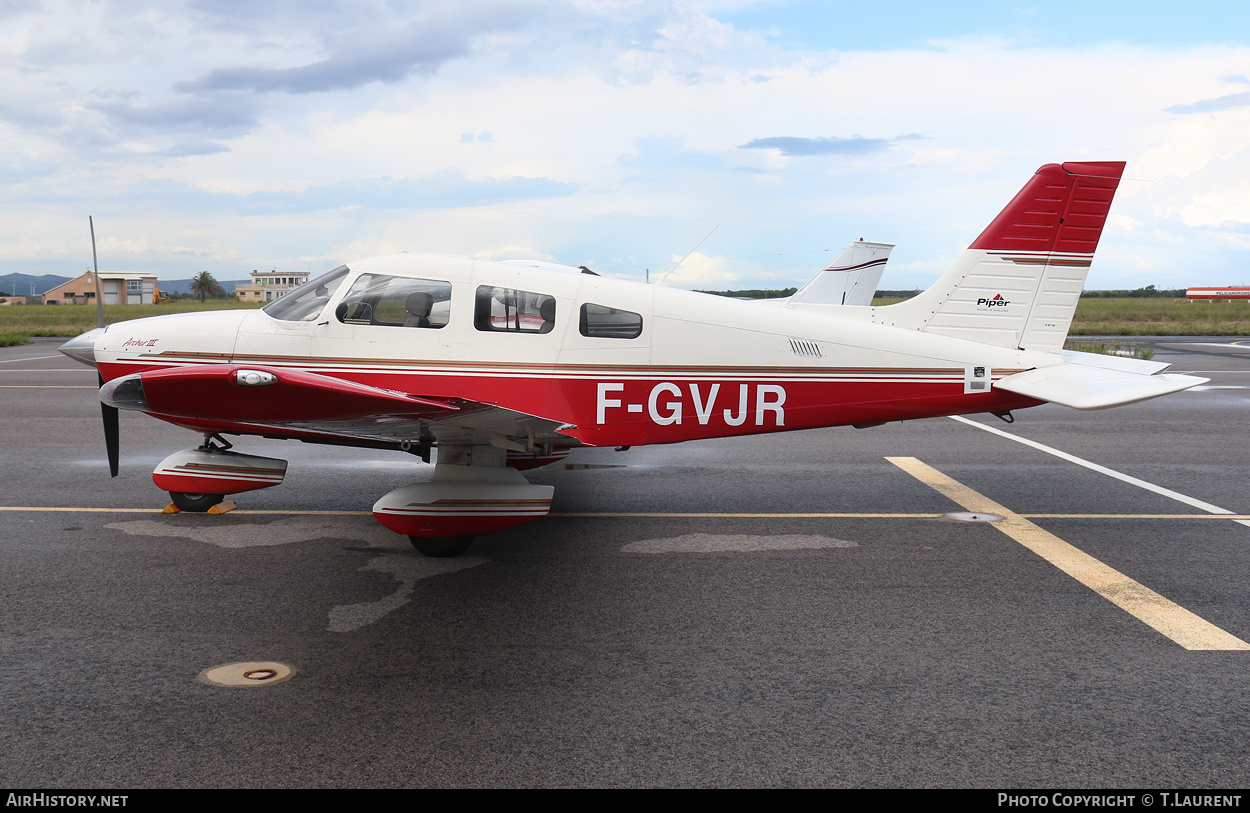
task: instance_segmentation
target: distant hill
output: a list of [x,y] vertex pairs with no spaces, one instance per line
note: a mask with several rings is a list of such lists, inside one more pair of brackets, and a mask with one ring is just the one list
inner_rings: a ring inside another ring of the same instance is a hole
[[[191,295],[191,278],[175,280],[158,280],[157,286],[162,292],[183,295]],[[250,285],[250,278],[242,280],[217,280],[219,284],[227,294],[233,296],[236,285]]]
[[[0,292],[14,296],[41,296],[50,290],[75,278],[48,274],[38,276],[15,272],[0,276]],[[191,278],[175,280],[157,280],[157,288],[166,293],[191,296]],[[233,296],[236,285],[250,285],[250,279],[218,281],[227,294]]]
[[72,277],[59,276],[50,274],[37,276],[15,272],[0,276],[0,291],[13,296],[41,296],[49,290],[70,281]]

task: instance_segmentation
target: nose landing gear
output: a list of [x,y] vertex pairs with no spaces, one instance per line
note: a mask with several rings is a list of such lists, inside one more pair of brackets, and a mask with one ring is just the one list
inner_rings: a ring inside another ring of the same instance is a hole
[[225,496],[220,494],[202,494],[168,491],[173,504],[182,512],[201,513],[207,512],[214,506],[222,502]]
[[177,452],[164,459],[153,472],[153,480],[157,487],[168,491],[175,506],[182,511],[201,513],[206,512],[223,501],[226,495],[264,488],[280,484],[286,475],[287,461],[230,451],[230,444],[218,435],[206,436],[203,445],[196,449]]

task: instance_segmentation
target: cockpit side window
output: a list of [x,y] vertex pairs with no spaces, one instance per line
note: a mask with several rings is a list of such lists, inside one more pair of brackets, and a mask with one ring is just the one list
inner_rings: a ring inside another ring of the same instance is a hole
[[474,323],[477,330],[537,333],[549,333],[554,329],[556,313],[556,300],[552,295],[491,286],[478,286],[476,297]]
[[302,285],[264,307],[263,311],[275,319],[295,322],[312,321],[316,319],[349,273],[348,266],[341,266]]
[[363,274],[356,280],[343,300],[335,309],[335,316],[342,323],[353,324],[442,329],[448,322],[450,317],[451,284],[446,281],[368,274]]
[[581,335],[594,338],[608,338],[631,339],[636,338],[642,333],[643,319],[640,314],[591,303],[584,303],[580,309],[579,328]]

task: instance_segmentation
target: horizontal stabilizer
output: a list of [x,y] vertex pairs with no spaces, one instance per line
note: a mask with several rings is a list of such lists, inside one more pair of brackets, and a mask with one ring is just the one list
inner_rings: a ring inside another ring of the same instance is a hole
[[1153,375],[1169,368],[1172,364],[1165,362],[1159,362],[1123,356],[1068,350],[1061,350],[1060,355],[1066,363],[1086,366],[1142,375]]
[[[1057,366],[1034,369],[1006,377],[994,383],[994,387],[1029,397],[1083,410],[1099,409],[1129,404],[1180,391],[1210,381],[1206,378],[1177,374],[1150,375],[1085,364],[1066,363]],[[1135,361],[1127,359],[1113,359],[1120,362]]]

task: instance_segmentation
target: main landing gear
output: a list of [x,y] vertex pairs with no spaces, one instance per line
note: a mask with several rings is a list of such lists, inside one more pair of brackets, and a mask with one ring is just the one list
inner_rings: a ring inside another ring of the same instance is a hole
[[[551,486],[530,484],[512,464],[502,448],[483,446],[441,446],[432,480],[395,489],[374,503],[373,514],[383,526],[408,537],[416,550],[426,556],[438,558],[457,557],[467,552],[477,535],[508,529],[547,515],[554,490]],[[158,465],[152,476],[157,487],[167,491],[176,507],[183,512],[206,513],[224,501],[227,495],[278,485],[284,479],[287,461],[232,452],[229,443],[217,435],[208,435],[201,447],[172,454]],[[543,455],[520,456],[513,463],[541,465],[561,458],[565,451]]]
[[515,468],[509,466],[504,449],[487,446],[463,447],[441,446],[432,480],[395,489],[378,500],[373,507],[373,515],[385,527],[407,536],[420,553],[434,558],[461,556],[470,546],[475,536],[511,528],[543,517],[548,513],[554,489],[550,486],[530,484]]

